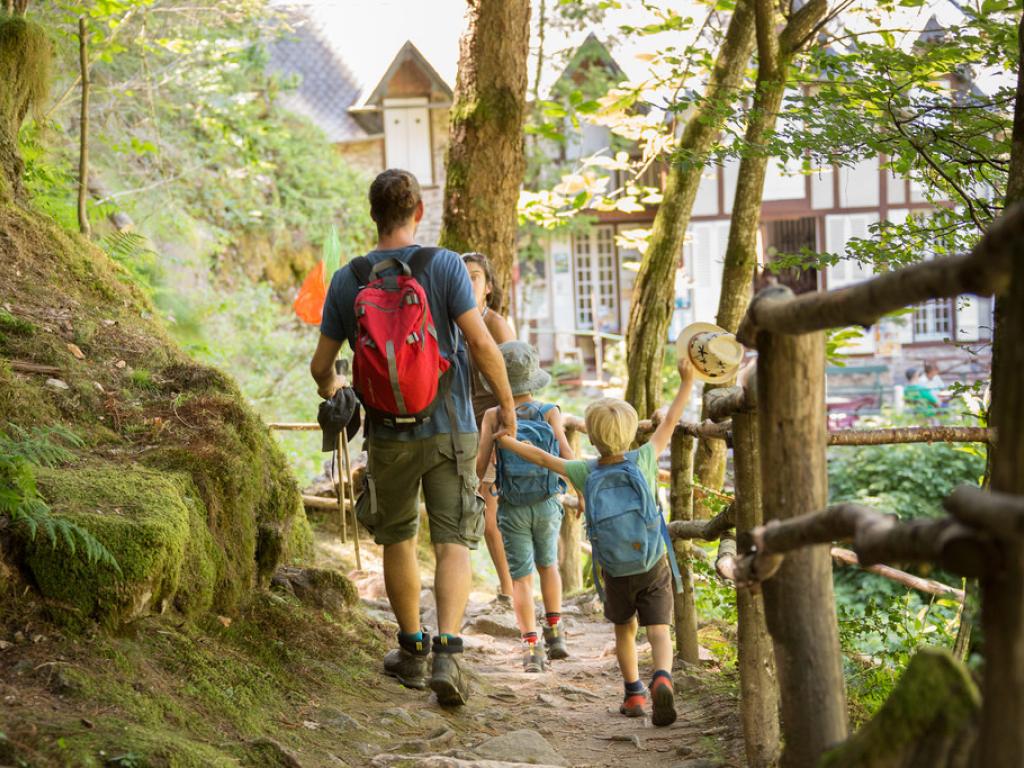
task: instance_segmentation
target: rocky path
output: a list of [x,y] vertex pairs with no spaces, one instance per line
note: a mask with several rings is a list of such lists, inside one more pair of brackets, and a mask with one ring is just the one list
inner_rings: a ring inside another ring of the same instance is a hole
[[[431,693],[408,690],[382,675],[373,695],[376,706],[388,705],[380,713],[382,731],[392,738],[364,747],[368,765],[410,768],[509,768],[520,765],[612,767],[627,766],[671,766],[675,768],[714,768],[742,765],[742,741],[735,699],[727,676],[711,666],[676,671],[678,721],[668,728],[654,728],[648,719],[626,719],[617,713],[622,687],[613,651],[613,634],[592,594],[568,600],[563,612],[571,659],[550,663],[547,672],[538,675],[522,673],[518,635],[512,613],[491,608],[489,594],[473,594],[464,627],[465,662],[473,675],[473,694],[468,706],[455,710],[441,709]],[[352,573],[369,613],[384,624],[393,621],[383,593],[376,553],[363,544],[364,571]],[[336,565],[344,554],[337,545],[326,547],[321,540],[321,562]],[[432,596],[424,589],[424,624],[432,626]],[[641,644],[641,670],[649,674],[649,646]]]

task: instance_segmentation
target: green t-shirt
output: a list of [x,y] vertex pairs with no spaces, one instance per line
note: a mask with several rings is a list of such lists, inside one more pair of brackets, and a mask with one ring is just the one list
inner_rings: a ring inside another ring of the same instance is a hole
[[[653,496],[657,500],[658,476],[658,467],[657,456],[651,443],[646,443],[638,450],[637,463],[641,473],[648,483]],[[584,460],[567,461],[565,468],[567,477],[581,495],[584,491],[587,477],[590,473],[589,461]]]

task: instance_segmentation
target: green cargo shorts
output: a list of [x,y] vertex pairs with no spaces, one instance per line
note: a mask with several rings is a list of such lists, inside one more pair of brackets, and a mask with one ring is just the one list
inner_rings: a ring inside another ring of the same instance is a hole
[[388,545],[415,538],[419,523],[419,498],[421,485],[425,499],[431,542],[435,544],[456,543],[475,549],[481,539],[484,527],[483,500],[476,492],[478,483],[475,470],[478,436],[474,433],[456,435],[462,454],[461,462],[457,462],[451,434],[442,434],[416,441],[392,441],[375,439],[372,434],[367,443],[368,463],[364,484],[356,501],[356,511],[359,522],[372,533],[377,544]]

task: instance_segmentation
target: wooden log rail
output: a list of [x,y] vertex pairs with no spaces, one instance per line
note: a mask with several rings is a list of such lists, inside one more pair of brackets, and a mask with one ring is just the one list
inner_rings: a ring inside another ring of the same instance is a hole
[[806,293],[795,297],[786,288],[765,289],[753,300],[738,330],[737,338],[747,346],[756,347],[758,332],[800,334],[853,325],[868,327],[876,323],[883,315],[929,299],[948,298],[967,293],[985,296],[1001,292],[1008,287],[1014,254],[1024,248],[1024,204],[1019,204],[1008,210],[990,226],[980,242],[967,254],[920,262],[849,287],[827,292]]
[[[985,574],[995,561],[990,532],[967,525],[953,517],[913,520],[901,523],[894,517],[856,503],[831,505],[824,510],[760,526],[739,538],[736,571],[737,583],[751,586],[769,579],[779,570],[786,553],[806,547],[842,540],[851,540],[860,565],[868,566],[889,562],[911,563],[920,562],[934,563],[963,576],[976,577]],[[965,489],[960,489],[958,510],[975,509],[970,502],[975,496]],[[1005,507],[997,506],[999,521],[1009,518]]]

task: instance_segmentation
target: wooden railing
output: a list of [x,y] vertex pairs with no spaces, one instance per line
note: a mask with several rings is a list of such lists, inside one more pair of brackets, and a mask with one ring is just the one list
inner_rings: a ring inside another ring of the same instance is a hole
[[[731,573],[738,586],[741,701],[748,761],[753,766],[773,765],[782,736],[782,766],[815,766],[826,750],[847,738],[847,715],[831,573],[833,542],[851,539],[858,563],[867,567],[890,562],[928,562],[980,580],[985,662],[982,712],[974,765],[1017,765],[1024,750],[1024,510],[1024,495],[1024,484],[1024,308],[1024,209],[1017,207],[995,223],[971,254],[912,265],[845,289],[797,296],[779,285],[764,289],[751,303],[737,336],[758,351],[756,376],[744,386],[708,393],[709,410],[716,419],[731,417],[736,474],[737,555],[720,569]],[[824,397],[824,328],[874,324],[883,314],[927,299],[956,296],[962,293],[1001,294],[1011,308],[996,334],[1010,340],[997,351],[993,385],[992,430],[953,428],[828,433]],[[968,439],[989,442],[993,492],[962,488],[946,499],[949,517],[905,522],[851,503],[827,507],[826,445]],[[776,710],[773,665],[781,682]]]

